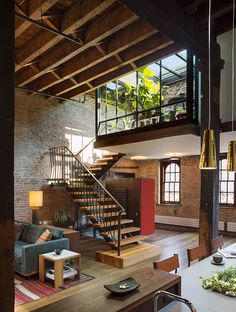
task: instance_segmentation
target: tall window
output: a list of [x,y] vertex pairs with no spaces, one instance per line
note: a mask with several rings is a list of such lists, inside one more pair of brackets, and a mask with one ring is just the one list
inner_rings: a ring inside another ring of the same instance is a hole
[[178,161],[163,161],[162,164],[162,178],[161,176],[162,182],[162,193],[161,202],[164,203],[179,203],[180,201],[180,162]]
[[220,160],[219,165],[219,203],[225,205],[235,205],[236,203],[236,192],[235,173],[233,172],[228,172],[226,171],[227,165],[227,161],[226,157],[225,157]]

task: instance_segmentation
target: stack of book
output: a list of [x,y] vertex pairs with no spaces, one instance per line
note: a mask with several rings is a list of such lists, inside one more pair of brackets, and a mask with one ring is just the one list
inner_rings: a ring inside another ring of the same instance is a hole
[[[77,270],[73,268],[68,266],[64,266],[63,271],[63,278],[68,278],[76,275],[77,274]],[[49,269],[46,273],[46,277],[50,279],[54,280],[54,269]]]

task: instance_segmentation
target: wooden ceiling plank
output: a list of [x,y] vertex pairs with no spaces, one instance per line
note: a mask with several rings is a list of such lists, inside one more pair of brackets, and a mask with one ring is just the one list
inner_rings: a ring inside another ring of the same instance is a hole
[[[60,66],[60,70],[63,81],[64,80],[77,74],[93,66],[98,63],[102,62],[107,59],[114,55],[135,44],[146,39],[156,33],[157,33],[157,30],[153,28],[150,24],[142,20],[138,20],[125,29],[116,34],[108,41],[106,50],[107,54],[103,56],[103,51],[99,51],[97,47],[93,47],[88,49],[69,61],[65,63]],[[44,91],[47,87],[43,76],[32,82],[30,86],[33,90],[37,90]],[[52,78],[51,82],[48,82],[48,88],[57,83],[52,76]]]
[[[138,17],[126,9],[121,6],[119,6],[115,9],[113,9],[109,12],[100,16],[93,22],[89,26],[87,30],[85,35],[86,41],[84,45],[78,48],[78,45],[68,41],[66,41],[61,45],[50,50],[40,57],[40,73],[29,78],[25,78],[27,77],[23,69],[17,73],[16,78],[17,86],[22,86],[28,83],[41,76],[46,72],[51,69],[56,67],[67,61],[88,48],[89,47],[96,44],[104,39],[108,36],[113,32],[123,28],[134,21]],[[117,21],[117,16],[120,18]]]
[[[128,64],[124,66],[115,70],[96,79],[91,81],[91,82],[94,87],[93,89],[89,89],[86,84],[84,84],[68,92],[63,94],[63,97],[68,98],[75,98],[84,93],[90,92],[91,91],[101,86],[110,81],[115,80],[130,72],[134,71],[134,69],[131,64]],[[180,50],[180,46],[174,43],[162,48],[162,49],[151,54],[150,55],[149,57],[147,56],[141,58],[137,61],[134,63],[136,64],[138,68],[145,66],[163,57],[174,53]]]
[[63,85],[63,82],[51,88],[49,92],[53,94],[60,95],[65,93],[85,83],[85,82],[89,82],[114,70],[120,67],[122,61],[122,67],[130,62],[133,68],[137,68],[133,62],[140,58],[145,56],[153,52],[161,49],[171,44],[172,42],[170,39],[160,34],[157,34],[127,49],[123,52],[121,57],[117,59],[116,55],[111,57],[108,59],[86,70],[74,77],[77,82],[77,86],[69,85],[67,84]]
[[[105,9],[109,7],[114,1],[112,0],[100,0],[86,1],[80,0],[74,3],[71,7],[69,7],[62,18],[61,27],[64,33],[69,34],[74,31],[88,21],[97,14],[99,14]],[[19,64],[24,63],[28,63],[59,42],[62,38],[44,30],[41,30],[37,35],[26,43],[22,48],[17,51],[16,55],[17,63]],[[16,71],[20,69],[20,65],[16,66]],[[76,14],[71,14],[71,12],[76,12]]]
[[[28,17],[29,17],[36,20],[39,19],[40,19],[41,15],[42,14],[49,10],[58,0],[32,0],[27,2],[27,6],[26,8],[28,13]],[[19,21],[21,22],[17,22],[17,26],[15,30],[15,38],[17,38],[31,25],[29,22],[25,21]]]
[[183,47],[188,49],[199,56],[206,56],[208,51],[207,38],[207,34],[192,18],[188,16],[180,6],[176,0],[162,1],[164,0],[146,0],[143,6],[143,0],[130,1],[128,0],[119,0],[119,2],[127,6],[128,8],[147,21],[154,27],[171,38],[177,43],[181,44]]
[[98,15],[112,5],[115,1],[116,0],[87,0],[85,1],[78,1],[72,6],[68,9],[66,13],[63,17],[61,23],[61,31],[69,34],[83,25],[89,20],[93,18],[97,15]]

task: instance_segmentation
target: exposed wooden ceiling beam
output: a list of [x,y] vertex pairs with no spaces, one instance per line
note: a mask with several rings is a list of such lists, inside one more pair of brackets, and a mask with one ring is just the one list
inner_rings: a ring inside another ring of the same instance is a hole
[[[65,63],[60,66],[61,81],[74,76],[79,73],[105,60],[127,48],[151,36],[158,32],[148,23],[139,19],[139,20],[135,22],[125,29],[119,32],[110,38],[106,45],[104,43],[105,49],[100,46],[92,47]],[[29,88],[33,90],[37,90],[42,91],[60,82],[53,77],[48,73],[29,84]]]
[[[94,87],[92,89],[87,86],[87,84],[84,84],[79,87],[68,92],[64,94],[63,95],[64,98],[72,99],[76,98],[82,94],[92,91],[108,82],[119,78],[126,74],[131,72],[135,70],[131,64],[128,64],[111,72],[103,76],[93,80],[91,83]],[[176,44],[172,44],[156,52],[142,58],[135,62],[135,65],[139,68],[145,66],[149,64],[173,53],[177,52],[182,48],[178,45]]]
[[[40,73],[33,75],[27,72],[27,68],[21,70],[17,73],[16,78],[16,82],[17,86],[22,86],[28,83],[41,76],[49,70],[58,66],[72,58],[76,55],[80,53],[101,41],[113,33],[126,26],[131,23],[138,18],[136,15],[121,6],[117,6],[104,14],[101,15],[97,18],[90,24],[85,32],[84,39],[85,44],[78,48],[78,46],[69,41],[62,44],[47,52],[42,56],[40,58]],[[119,19],[116,17],[119,16]]]
[[143,6],[143,0],[130,1],[128,0],[119,0],[120,3],[125,4],[128,8],[147,21],[161,32],[167,35],[177,43],[181,44],[183,48],[187,48],[195,54],[199,56],[206,56],[208,51],[207,40],[207,33],[203,31],[199,25],[191,18],[186,14],[185,14],[183,9],[178,5],[177,1],[173,0],[164,1],[162,0],[146,0]]
[[[50,9],[58,0],[32,0],[26,2],[24,7],[26,12],[27,12],[27,16],[33,19],[40,19],[41,15]],[[15,34],[15,38],[19,37],[31,24],[29,22],[25,21],[18,21],[16,24]]]
[[[61,31],[66,34],[70,34],[83,25],[98,14],[102,12],[110,6],[111,6],[114,0],[91,0],[87,1],[79,0],[66,10],[66,11],[62,17],[61,22]],[[16,58],[18,66],[15,67],[16,71],[21,68],[21,64],[28,63],[52,47],[59,42],[63,38],[61,38],[54,34],[46,31],[42,30],[37,34],[22,47],[18,50],[16,54]]]
[[69,84],[66,80],[66,85],[62,82],[55,86],[49,89],[48,93],[53,94],[60,95],[65,93],[73,89],[75,89],[79,86],[84,84],[84,83],[92,81],[97,78],[104,75],[117,69],[121,66],[121,60],[123,66],[127,64],[131,64],[134,70],[136,69],[134,61],[135,61],[155,51],[157,51],[173,43],[170,39],[160,34],[157,34],[127,49],[120,53],[120,59],[118,59],[114,56],[82,72],[73,78],[77,81],[77,85]]

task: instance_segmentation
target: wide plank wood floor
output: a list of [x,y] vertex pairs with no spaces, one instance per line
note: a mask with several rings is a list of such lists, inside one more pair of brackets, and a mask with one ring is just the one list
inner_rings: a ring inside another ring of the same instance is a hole
[[[95,277],[95,279],[73,287],[62,291],[49,297],[37,300],[33,302],[20,306],[15,309],[16,312],[21,312],[36,311],[37,309],[45,306],[45,312],[49,312],[46,306],[50,303],[57,301],[77,293],[84,287],[88,288],[99,280],[106,275],[119,275],[120,270],[125,271],[128,277],[130,273],[136,266],[137,270],[143,266],[144,262],[141,262],[133,266],[127,268],[121,269],[106,265],[95,261],[95,254],[97,250],[110,249],[103,240],[89,237],[81,237],[82,270],[83,273],[91,275]],[[198,233],[191,233],[188,232],[180,234],[157,241],[151,243],[160,246],[161,252],[159,259],[163,259],[177,253],[179,253],[181,270],[187,267],[187,258],[186,249],[191,248],[198,245]],[[236,237],[231,237],[225,236],[224,239],[225,242],[224,247],[236,242]],[[153,261],[158,260],[157,258],[152,258],[148,260],[145,260],[145,264],[152,266]]]

